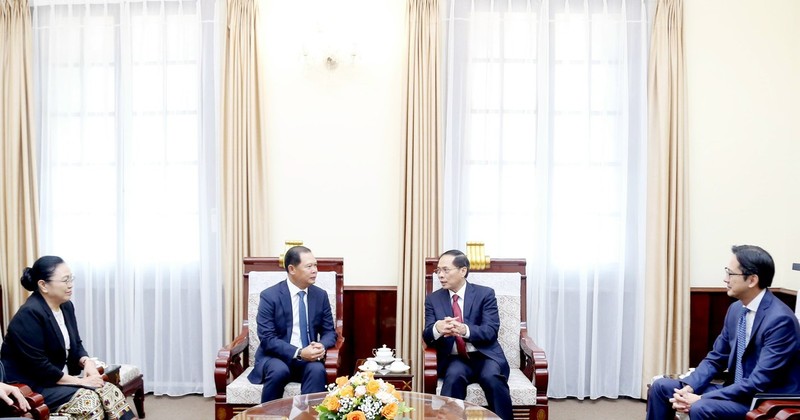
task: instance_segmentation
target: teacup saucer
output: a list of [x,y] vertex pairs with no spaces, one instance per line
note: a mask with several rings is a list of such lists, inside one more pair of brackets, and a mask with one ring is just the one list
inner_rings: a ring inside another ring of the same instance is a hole
[[380,368],[381,367],[377,367],[373,369],[371,369],[369,368],[364,365],[360,365],[359,367],[358,365],[359,370],[367,372],[375,372],[379,370]]
[[399,373],[407,371],[409,368],[410,370],[410,366],[406,365],[398,367],[389,366],[388,369],[389,371],[395,373]]

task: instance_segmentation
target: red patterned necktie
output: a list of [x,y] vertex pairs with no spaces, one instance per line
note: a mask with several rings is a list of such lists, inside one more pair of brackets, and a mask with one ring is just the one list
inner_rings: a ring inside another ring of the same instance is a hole
[[[468,358],[465,341],[459,334],[455,338],[457,351],[459,356],[463,358]],[[459,296],[455,293],[452,298],[452,309],[455,317],[459,322],[463,322],[462,312],[460,307],[458,304],[458,300]]]

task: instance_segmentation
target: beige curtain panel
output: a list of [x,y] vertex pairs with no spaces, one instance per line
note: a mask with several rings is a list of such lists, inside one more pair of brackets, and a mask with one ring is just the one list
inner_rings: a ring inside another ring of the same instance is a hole
[[227,4],[227,31],[225,43],[222,97],[221,171],[222,175],[221,194],[222,206],[221,217],[222,259],[225,299],[225,336],[230,341],[239,330],[243,320],[243,310],[242,301],[245,291],[241,290],[242,278],[242,258],[249,256],[267,256],[267,251],[266,154],[263,123],[264,119],[264,96],[261,73],[263,66],[259,65],[258,44],[258,30],[260,22],[258,0],[229,0]]
[[651,40],[648,82],[648,123],[647,246],[645,304],[646,311],[642,397],[646,397],[646,386],[655,375],[684,372],[688,367],[689,335],[689,316],[688,235],[686,175],[686,111],[685,70],[683,36],[683,0],[658,0]]
[[[407,44],[404,81],[403,138],[405,142],[404,171],[402,274],[398,283],[397,322],[396,343],[399,354],[411,360],[414,376],[422,378],[423,356],[421,335],[424,324],[424,290],[425,258],[439,256],[442,236],[442,191],[443,179],[442,138],[440,130],[440,69],[438,0],[409,0],[407,8]],[[414,381],[414,390],[420,391],[422,380]]]
[[33,263],[38,256],[38,202],[36,178],[36,158],[33,131],[34,117],[33,113],[31,23],[28,0],[0,0],[0,201],[0,285],[3,290],[3,331],[12,315],[24,301],[27,293],[19,283],[23,268]]

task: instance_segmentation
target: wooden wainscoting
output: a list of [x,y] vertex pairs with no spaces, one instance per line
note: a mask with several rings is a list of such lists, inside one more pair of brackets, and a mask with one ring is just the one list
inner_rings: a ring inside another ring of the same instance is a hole
[[[735,299],[728,297],[724,287],[707,288],[693,287],[690,292],[690,314],[691,318],[690,329],[690,366],[697,366],[711,349],[714,341],[721,331],[726,313],[729,306]],[[791,308],[796,308],[797,291],[780,288],[769,288],[774,294]]]
[[[397,294],[395,286],[344,286],[344,326],[343,333],[346,340],[342,355],[342,368],[341,373],[354,372],[356,360],[371,355],[372,349],[383,344],[392,348],[396,348],[396,314]],[[727,296],[725,287],[713,288],[695,287],[690,290],[691,307],[690,348],[690,366],[696,366],[707,354],[721,330],[728,306],[735,300]],[[795,308],[797,297],[797,291],[781,288],[770,288],[772,292],[790,307]]]
[[372,350],[384,344],[391,348],[396,348],[396,320],[397,292],[395,286],[344,286],[344,307],[343,334],[345,338],[344,348],[342,354],[342,368],[340,374],[353,373],[356,367],[355,363],[357,359],[364,358],[372,355]]

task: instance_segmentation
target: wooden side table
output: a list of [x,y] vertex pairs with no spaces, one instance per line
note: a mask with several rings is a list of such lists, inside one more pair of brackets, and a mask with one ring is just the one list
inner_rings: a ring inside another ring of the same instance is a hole
[[[399,373],[388,372],[386,373],[380,373],[381,371],[374,372],[374,378],[381,379],[385,382],[392,384],[398,391],[412,391],[414,375],[411,372],[410,367],[407,371]],[[366,359],[358,359],[356,365],[360,366],[365,363]],[[361,371],[357,369],[356,372]]]

